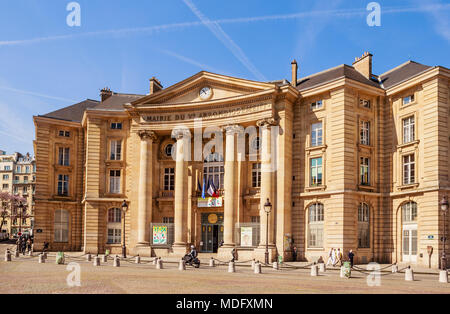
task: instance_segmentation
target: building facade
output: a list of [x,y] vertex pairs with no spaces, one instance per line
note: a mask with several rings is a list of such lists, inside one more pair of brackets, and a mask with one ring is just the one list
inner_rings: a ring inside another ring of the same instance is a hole
[[[366,53],[351,65],[343,65],[306,77],[298,78],[298,64],[293,60],[291,81],[257,82],[205,72],[201,72],[165,89],[157,79],[151,78],[149,95],[131,95],[102,90],[101,101],[90,100],[35,118],[36,133],[35,148],[37,169],[36,226],[43,233],[36,234],[35,247],[47,240],[53,250],[81,250],[92,253],[120,252],[124,241],[130,255],[182,255],[192,243],[202,252],[217,253],[219,258],[230,258],[232,249],[236,248],[240,259],[255,258],[263,260],[267,246],[271,261],[278,256],[290,260],[292,247],[297,246],[300,260],[316,261],[321,255],[325,260],[331,248],[356,251],[357,262],[404,262],[438,266],[443,247],[444,220],[438,203],[449,191],[449,84],[450,72],[447,68],[427,66],[411,61],[379,76],[372,74],[372,54]],[[129,207],[126,213],[121,213],[124,199]],[[433,255],[428,256],[428,248],[433,247]]]
[[[23,200],[18,202],[3,202],[1,210],[4,217],[1,231],[12,236],[16,235],[20,232],[32,233],[34,221],[34,200],[36,175],[35,160],[28,152],[25,156],[19,153],[8,155],[5,153],[0,156],[0,192],[7,193],[12,196],[15,196],[17,200]],[[21,201],[24,209],[17,208]]]

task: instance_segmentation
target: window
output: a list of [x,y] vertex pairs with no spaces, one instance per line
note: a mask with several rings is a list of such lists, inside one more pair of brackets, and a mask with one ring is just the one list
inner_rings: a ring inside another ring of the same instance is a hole
[[58,175],[58,181],[57,192],[59,196],[68,196],[68,192],[69,176],[67,175]]
[[253,163],[252,168],[252,187],[257,188],[261,187],[261,163]]
[[121,217],[122,213],[120,209],[121,208],[114,208],[108,210],[108,223],[120,223],[121,221]]
[[59,149],[59,153],[58,164],[62,166],[69,166],[69,155],[70,149],[68,148],[64,148],[60,147]]
[[27,195],[28,194],[28,190],[27,187],[23,187],[23,192],[22,193],[23,195]]
[[28,176],[24,176],[24,183],[28,183]]
[[251,223],[260,223],[260,216],[251,216]]
[[408,96],[403,98],[403,105],[407,105],[414,102],[415,98],[415,96],[414,95],[410,95]]
[[321,100],[311,103],[311,110],[315,110],[320,109],[323,107],[323,100]]
[[175,170],[174,168],[165,168],[164,171],[164,190],[167,191],[173,191],[174,189]]
[[217,153],[213,153],[206,158],[204,162],[204,179],[207,185],[210,181],[214,183],[215,188],[220,190],[223,189],[224,179],[224,161],[221,155]]
[[54,222],[54,242],[65,243],[69,242],[68,241],[69,221],[69,212],[66,210],[57,210],[55,211]]
[[360,106],[366,108],[370,108],[371,106],[371,101],[366,99],[360,99]]
[[411,142],[415,140],[415,121],[414,116],[412,116],[405,119],[403,119],[403,143],[407,143]]
[[417,203],[413,202],[409,202],[407,203],[406,203],[402,206],[403,222],[404,223],[413,223],[417,222]]
[[19,180],[20,182],[20,177],[19,176],[15,176],[14,179],[14,181],[18,182]]
[[360,184],[363,185],[370,185],[370,159],[366,157],[361,157],[360,160]]
[[110,193],[113,194],[120,194],[120,187],[121,171],[119,170],[110,170]]
[[5,166],[4,169],[6,171],[10,171],[11,170],[11,166]]
[[363,145],[370,145],[370,122],[368,121],[361,121],[360,124],[360,143]]
[[8,189],[9,188],[9,184],[3,184],[2,187],[4,189]]
[[320,122],[318,123],[312,124],[311,133],[311,146],[318,146],[322,145],[323,141],[323,135],[322,122]]
[[121,160],[121,152],[122,144],[121,140],[113,140],[111,141],[110,152],[110,160]]
[[317,203],[313,204],[309,207],[308,234],[308,248],[319,248],[323,247],[323,233],[324,213],[324,209],[323,204]]
[[370,214],[370,210],[369,205],[365,203],[361,203],[358,208],[358,247],[361,248],[370,248],[370,229],[369,224]]
[[164,149],[164,154],[165,152],[166,157],[171,157],[173,153],[173,144],[169,144],[167,145],[166,145]]
[[64,137],[70,137],[70,133],[71,132],[67,131],[60,130],[59,132],[59,136]]
[[174,222],[174,218],[172,217],[163,217],[163,223],[169,224],[173,224]]
[[107,243],[110,244],[116,244],[121,243],[121,232],[122,228],[121,223],[122,219],[122,213],[120,208],[113,208],[108,210],[108,221],[107,230],[108,234]]
[[28,166],[25,167],[25,172],[28,173],[30,172],[30,167]]
[[311,171],[310,184],[312,186],[318,186],[322,185],[322,158],[313,158],[315,159],[311,159],[311,166],[310,173]]
[[3,175],[3,180],[8,180],[9,179],[9,175],[5,174],[7,175]]
[[122,123],[120,122],[115,122],[111,123],[111,129],[116,130],[121,130],[122,128]]
[[410,155],[403,156],[403,184],[406,185],[415,183],[415,158],[414,154],[410,154]]
[[21,166],[17,166],[16,168],[16,172],[19,173],[23,172],[22,171],[22,167]]
[[259,151],[261,146],[261,141],[260,137],[256,137],[252,139],[251,146],[254,151]]

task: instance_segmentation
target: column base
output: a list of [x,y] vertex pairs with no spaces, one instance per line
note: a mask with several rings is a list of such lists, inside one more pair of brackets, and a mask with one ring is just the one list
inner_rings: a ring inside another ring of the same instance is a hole
[[150,257],[152,256],[152,252],[151,247],[149,243],[145,244],[146,243],[138,243],[135,247],[130,250],[130,254],[136,256],[138,255],[142,257]]
[[[224,261],[231,261],[232,257],[233,259],[232,252],[232,251],[235,247],[235,245],[228,245],[224,244],[224,245],[218,248],[217,257],[217,259]],[[237,255],[237,252],[236,253]]]
[[185,256],[187,252],[187,244],[185,243],[177,243],[172,245],[172,253],[169,255],[172,257],[179,257],[181,258]]
[[[262,263],[266,262],[265,261],[265,257],[266,249],[265,244],[264,246],[260,246],[255,249],[253,255],[255,259],[256,260],[261,262]],[[275,246],[273,245],[269,245],[268,250],[269,260],[269,264],[275,261],[277,251]]]

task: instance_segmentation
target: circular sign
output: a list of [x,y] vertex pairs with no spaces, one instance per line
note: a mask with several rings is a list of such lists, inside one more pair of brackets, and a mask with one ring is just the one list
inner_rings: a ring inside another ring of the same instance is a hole
[[218,219],[218,216],[215,214],[210,214],[208,217],[208,221],[210,224],[214,224],[217,223]]

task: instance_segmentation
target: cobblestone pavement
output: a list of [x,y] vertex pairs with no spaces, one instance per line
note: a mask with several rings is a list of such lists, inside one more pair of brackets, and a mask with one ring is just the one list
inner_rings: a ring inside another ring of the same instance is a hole
[[[65,265],[56,265],[54,254],[49,256],[45,264],[38,264],[38,257],[22,256],[18,258],[13,258],[13,262],[4,262],[4,253],[7,244],[0,244],[1,261],[0,266],[0,293],[60,293],[130,293],[209,294],[213,293],[226,294],[273,294],[286,293],[290,294],[303,293],[404,293],[408,294],[417,293],[450,293],[450,284],[439,283],[437,274],[416,274],[414,282],[406,282],[403,274],[391,274],[381,277],[381,286],[371,287],[367,285],[367,276],[361,273],[352,272],[352,279],[340,278],[338,271],[330,270],[317,277],[310,277],[310,269],[282,270],[274,270],[270,268],[263,268],[263,274],[254,274],[249,266],[238,266],[235,273],[227,273],[227,266],[220,266],[212,268],[203,263],[199,270],[188,267],[186,271],[179,271],[177,263],[164,262],[164,269],[158,271],[152,263],[135,264],[131,261],[121,261],[121,267],[113,267],[112,259],[96,268],[84,258],[68,258]],[[69,262],[78,262],[81,270],[81,287],[68,287],[66,280],[71,271],[66,269]],[[70,256],[80,256],[82,253],[71,253]]]

